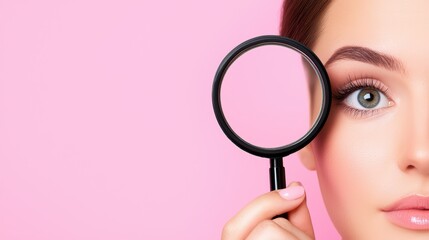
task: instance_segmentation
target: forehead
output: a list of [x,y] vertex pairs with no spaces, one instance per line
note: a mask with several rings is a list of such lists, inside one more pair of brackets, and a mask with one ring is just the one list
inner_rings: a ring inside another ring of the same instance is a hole
[[313,49],[323,62],[326,62],[330,55],[337,49],[344,46],[353,45],[369,47],[375,50],[403,57],[410,56],[419,57],[427,57],[429,53],[429,1],[423,0],[333,0],[326,12],[322,21],[320,32]]

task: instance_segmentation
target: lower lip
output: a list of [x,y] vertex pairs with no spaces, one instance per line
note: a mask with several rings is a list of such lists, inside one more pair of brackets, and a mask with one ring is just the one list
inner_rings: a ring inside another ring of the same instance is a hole
[[390,211],[386,212],[388,219],[393,223],[399,226],[407,229],[416,230],[429,230],[429,210],[407,209],[406,210],[402,210]]

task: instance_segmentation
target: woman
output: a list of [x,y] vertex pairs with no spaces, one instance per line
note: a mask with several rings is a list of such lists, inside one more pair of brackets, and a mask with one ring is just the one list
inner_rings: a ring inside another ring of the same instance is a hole
[[[329,215],[343,239],[429,239],[429,43],[429,13],[429,1],[421,0],[404,1],[399,0],[285,0],[281,35],[293,38],[310,47],[324,63],[330,77],[334,98],[328,122],[315,140],[301,152],[301,160],[308,169],[317,171],[320,186]],[[222,235],[224,240],[235,239],[314,239],[312,224],[305,202],[305,190],[299,183],[293,183],[285,189],[268,193],[259,197],[246,206],[226,224]],[[287,211],[290,219],[271,218]]]

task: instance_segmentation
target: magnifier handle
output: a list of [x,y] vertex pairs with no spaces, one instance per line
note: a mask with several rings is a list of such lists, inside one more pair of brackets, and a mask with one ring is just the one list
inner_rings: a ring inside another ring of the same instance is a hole
[[270,161],[270,185],[271,191],[286,188],[285,171],[283,164],[283,159],[281,158],[271,158]]
[[[283,164],[283,158],[281,157],[279,158],[271,158],[270,161],[270,185],[271,191],[287,188],[286,187],[285,170]],[[285,213],[274,217],[273,219],[280,217],[287,219],[289,214]]]

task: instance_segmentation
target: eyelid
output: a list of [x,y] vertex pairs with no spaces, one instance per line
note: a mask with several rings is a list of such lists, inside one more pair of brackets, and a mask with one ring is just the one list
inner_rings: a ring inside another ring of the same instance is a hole
[[382,108],[367,110],[363,110],[357,109],[347,106],[346,105],[344,110],[345,110],[347,114],[348,114],[354,118],[359,119],[365,118],[369,118],[377,114],[379,114],[383,112],[387,108]]
[[334,98],[340,101],[344,100],[345,98],[353,92],[362,88],[367,87],[373,88],[380,91],[381,92],[391,101],[392,99],[389,94],[389,89],[385,84],[378,80],[370,76],[361,75],[361,76],[352,75],[348,75],[347,80],[348,78],[347,83],[346,83],[339,87],[335,89],[333,89],[332,93]]

